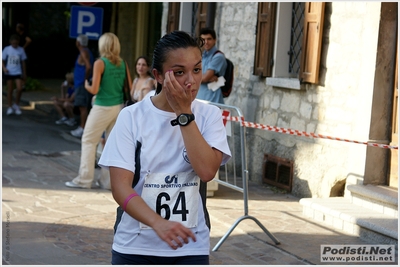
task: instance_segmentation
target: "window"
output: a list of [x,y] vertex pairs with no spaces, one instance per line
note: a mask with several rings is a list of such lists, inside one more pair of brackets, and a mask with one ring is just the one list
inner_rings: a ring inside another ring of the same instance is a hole
[[305,2],[296,2],[292,4],[292,8],[291,31],[291,37],[290,48],[288,52],[289,54],[289,68],[288,72],[293,75],[298,75],[300,71],[301,57],[301,52],[303,36],[304,14]]
[[254,74],[263,77],[267,77],[267,84],[274,86],[296,89],[301,89],[300,83],[318,83],[318,79],[323,27],[323,18],[325,3],[321,2],[310,2],[300,3],[282,2],[276,3],[264,2],[260,2],[258,8],[258,17],[256,37],[256,45]]
[[287,192],[291,192],[292,188],[293,176],[293,170],[294,162],[290,160],[278,157],[268,154],[264,154],[263,173],[263,180],[262,178],[263,183],[269,184],[286,190]]

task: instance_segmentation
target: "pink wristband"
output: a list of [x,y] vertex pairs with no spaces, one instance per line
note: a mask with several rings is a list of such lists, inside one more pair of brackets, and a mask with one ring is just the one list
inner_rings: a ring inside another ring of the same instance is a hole
[[123,204],[123,210],[126,211],[126,207],[129,201],[134,197],[139,196],[137,193],[133,193],[129,195],[125,200]]

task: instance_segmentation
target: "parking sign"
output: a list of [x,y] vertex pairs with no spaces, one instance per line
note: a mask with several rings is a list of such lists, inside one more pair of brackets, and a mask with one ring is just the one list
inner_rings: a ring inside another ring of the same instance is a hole
[[97,7],[75,6],[71,7],[70,32],[70,37],[75,38],[82,34],[86,34],[90,40],[98,40],[102,34],[103,18],[103,9]]

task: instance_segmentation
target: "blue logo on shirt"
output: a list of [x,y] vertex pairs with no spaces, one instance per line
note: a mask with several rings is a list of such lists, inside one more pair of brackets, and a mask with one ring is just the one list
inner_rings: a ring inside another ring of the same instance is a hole
[[182,155],[185,161],[190,164],[190,163],[187,153],[186,149],[185,147],[182,153]]
[[169,175],[165,177],[165,183],[169,184],[173,182],[177,183],[178,176],[174,175],[172,177]]

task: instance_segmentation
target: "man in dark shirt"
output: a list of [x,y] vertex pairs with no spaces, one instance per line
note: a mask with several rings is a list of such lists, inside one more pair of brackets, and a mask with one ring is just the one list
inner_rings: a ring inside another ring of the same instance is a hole
[[92,68],[94,60],[93,56],[91,52],[87,46],[89,40],[87,36],[82,34],[77,37],[76,46],[79,50],[79,54],[75,63],[74,72],[74,79],[75,95],[74,106],[79,107],[80,115],[80,126],[76,129],[71,131],[71,135],[80,138],[82,137],[85,124],[87,119],[89,108],[91,104],[91,100],[93,95],[88,92],[84,87],[85,81],[91,78],[92,74]]
[[20,23],[19,22],[16,26],[16,32],[20,37],[20,42],[19,46],[21,46],[26,52],[26,49],[30,44],[32,41],[30,37],[26,33],[24,24]]
[[[30,37],[28,36],[26,30],[25,32],[25,27],[23,23],[17,23],[15,32],[20,38],[19,46],[22,47],[27,55],[28,57],[28,53],[26,48],[29,46],[32,41]],[[22,83],[22,87],[24,90],[25,86],[25,80],[23,80]],[[29,62],[27,60],[26,64],[27,68],[28,71]]]

